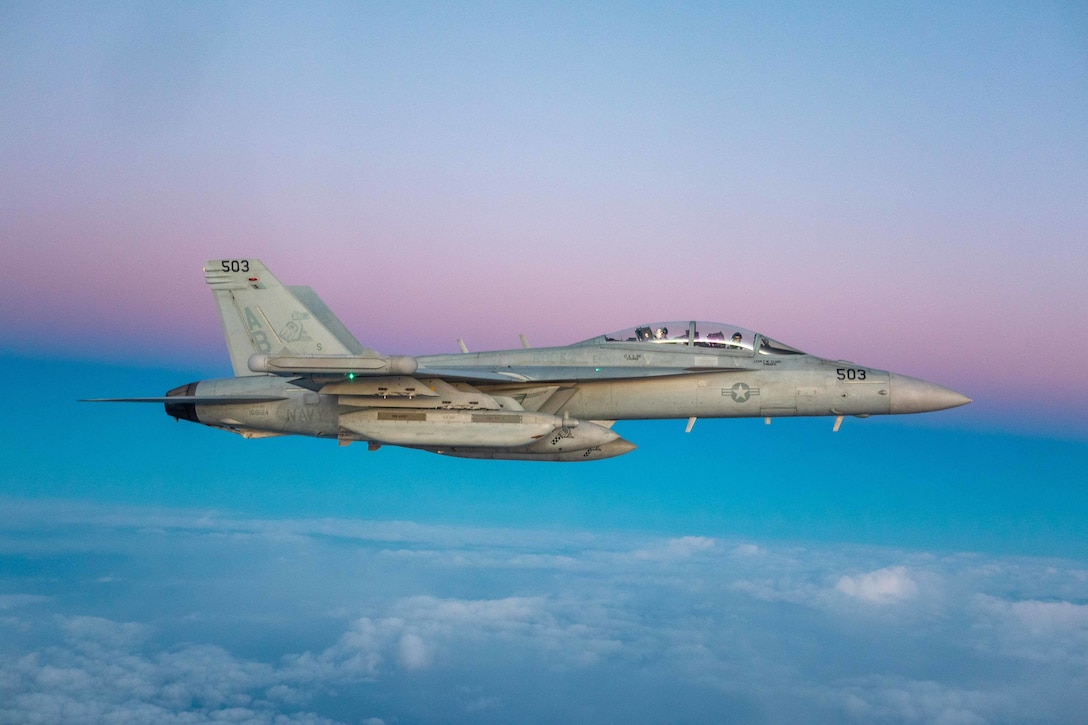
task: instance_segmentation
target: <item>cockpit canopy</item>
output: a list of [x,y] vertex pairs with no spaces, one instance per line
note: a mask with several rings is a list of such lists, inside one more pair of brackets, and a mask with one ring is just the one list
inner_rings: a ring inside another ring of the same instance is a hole
[[729,324],[703,321],[671,321],[644,324],[586,340],[584,344],[611,342],[716,348],[733,351],[735,355],[754,352],[764,355],[793,355],[806,354],[799,350],[747,329]]

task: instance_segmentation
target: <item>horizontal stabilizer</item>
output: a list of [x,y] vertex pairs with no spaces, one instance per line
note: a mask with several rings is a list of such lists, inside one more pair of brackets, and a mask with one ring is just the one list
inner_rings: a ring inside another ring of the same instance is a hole
[[177,404],[208,405],[223,405],[272,402],[287,400],[285,396],[257,395],[231,395],[229,396],[179,396],[157,397],[84,399],[78,402],[107,402]]

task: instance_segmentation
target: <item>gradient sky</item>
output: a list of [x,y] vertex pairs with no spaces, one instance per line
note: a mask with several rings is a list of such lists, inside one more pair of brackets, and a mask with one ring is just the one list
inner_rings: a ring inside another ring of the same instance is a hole
[[[69,3],[0,1],[0,351],[7,376],[0,497],[0,694],[0,722],[112,717],[381,722],[674,720],[928,722],[1067,721],[1088,707],[1074,684],[1088,679],[1088,284],[1088,14],[1081,3]],[[455,352],[459,336],[473,349],[562,344],[650,320],[694,318],[735,322],[811,352],[930,379],[972,396],[972,406],[927,416],[848,422],[832,436],[830,420],[702,421],[685,437],[682,421],[617,425],[640,448],[625,457],[584,466],[452,461],[423,453],[284,439],[251,442],[166,418],[159,407],[77,405],[78,397],[160,394],[175,385],[230,372],[218,321],[200,269],[207,258],[260,257],[284,283],[311,285],[365,345],[390,353]],[[104,686],[123,662],[132,688]]]

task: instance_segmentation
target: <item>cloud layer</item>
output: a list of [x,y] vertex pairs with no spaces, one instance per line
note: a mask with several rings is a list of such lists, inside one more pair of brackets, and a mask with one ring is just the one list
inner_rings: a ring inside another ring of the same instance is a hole
[[1088,567],[1075,562],[776,542],[422,526],[404,522],[245,520],[179,511],[118,510],[8,501],[12,517],[1,532],[0,722],[446,722],[467,719],[479,722],[701,722],[726,719],[737,722],[1069,722],[1088,709]]

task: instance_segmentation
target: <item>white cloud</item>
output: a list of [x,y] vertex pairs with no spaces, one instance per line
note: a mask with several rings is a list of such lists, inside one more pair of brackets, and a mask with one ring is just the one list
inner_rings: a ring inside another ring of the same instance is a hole
[[0,595],[0,611],[9,610],[41,603],[49,601],[49,597],[39,595],[21,594],[7,594],[5,595]]
[[138,623],[113,621],[100,617],[80,616],[62,618],[62,627],[70,641],[76,642],[81,648],[93,647],[98,648],[121,649],[136,645],[147,636],[147,627]]
[[430,596],[415,596],[403,602],[397,609],[416,620],[424,620],[440,625],[449,625],[503,629],[515,628],[545,616],[542,598],[511,597],[491,600],[442,599]]
[[977,594],[972,604],[976,617],[974,627],[976,647],[989,652],[996,652],[1037,663],[1054,665],[1060,663],[1070,667],[1079,668],[1088,676],[1088,605],[1064,601],[1009,600],[989,595]]
[[748,557],[757,556],[764,552],[759,546],[751,543],[746,543],[735,546],[731,551],[735,556]]
[[379,673],[391,641],[400,632],[401,623],[394,620],[377,621],[364,617],[356,620],[335,644],[317,654],[310,652],[287,655],[284,659],[289,674],[287,680],[319,686],[323,683],[336,683],[344,680],[365,681],[375,679]]
[[875,604],[888,604],[912,598],[918,594],[918,585],[902,565],[881,569],[853,577],[844,575],[838,579],[835,589],[847,595]]
[[0,723],[40,722],[45,723],[81,722],[190,723],[213,719],[230,722],[328,723],[333,721],[308,712],[296,712],[277,701],[266,688],[278,678],[275,669],[268,664],[238,659],[219,646],[187,645],[167,650],[144,651],[147,626],[116,622],[97,617],[70,617],[55,622],[65,634],[65,643],[17,658],[0,656]]
[[711,538],[698,536],[686,536],[667,540],[653,546],[636,550],[632,554],[635,558],[656,561],[668,561],[688,558],[698,553],[709,551],[715,547],[715,540]]
[[1003,611],[1030,634],[1037,635],[1066,637],[1088,634],[1088,605],[1062,601],[1030,601],[999,602],[994,597],[986,597],[989,606],[996,611]]
[[867,723],[924,723],[938,725],[983,725],[1012,704],[1007,694],[999,691],[983,691],[946,686],[932,680],[913,680],[899,677],[867,676],[841,685],[832,696],[841,700],[845,712],[854,720]]
[[[1078,563],[828,545],[809,548],[708,538],[493,531],[379,522],[221,520],[176,514],[94,516],[84,511],[85,521],[65,524],[63,537],[40,523],[53,558],[82,573],[67,588],[28,577],[8,577],[3,625],[7,643],[0,643],[0,722],[84,720],[192,722],[216,718],[270,722],[366,721],[429,722],[458,713],[482,723],[510,722],[529,711],[548,721],[712,719],[711,713],[736,712],[736,720],[838,722],[1069,721],[1088,708],[1082,685],[1088,664],[1088,581]],[[105,571],[116,579],[107,586],[86,586]],[[79,547],[80,536],[94,537],[96,553]]]
[[418,634],[412,633],[406,633],[400,639],[398,647],[398,663],[407,670],[418,670],[430,666],[432,654],[429,648]]

